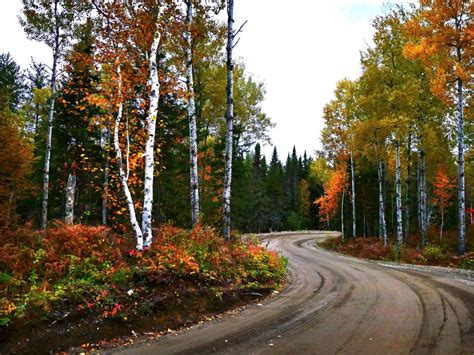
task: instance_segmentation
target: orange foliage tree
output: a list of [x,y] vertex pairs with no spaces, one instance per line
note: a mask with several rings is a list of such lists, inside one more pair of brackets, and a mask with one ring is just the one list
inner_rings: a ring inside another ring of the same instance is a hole
[[[0,112],[0,159],[2,166],[0,170],[0,226],[9,226],[16,223],[16,203],[19,198],[23,197],[33,188],[29,181],[28,177],[31,171],[31,165],[33,161],[32,146],[31,142],[21,134],[21,132],[15,125],[18,118],[6,110]],[[15,158],[11,159],[14,151]]]
[[459,239],[458,250],[461,255],[465,252],[465,194],[464,171],[464,113],[465,101],[472,99],[468,96],[472,91],[474,65],[472,65],[472,57],[474,53],[473,39],[474,33],[473,15],[474,11],[474,3],[470,0],[420,0],[420,9],[411,20],[406,23],[405,29],[411,40],[404,49],[404,54],[409,58],[421,60],[428,72],[432,92],[453,108],[457,102],[458,125],[457,129],[458,141],[458,163]]
[[321,222],[324,222],[329,224],[330,220],[334,218],[339,210],[339,201],[341,204],[341,227],[342,237],[344,240],[344,234],[343,207],[345,191],[348,185],[347,172],[347,164],[345,160],[332,172],[330,174],[329,180],[324,185],[324,195],[316,200],[314,203],[319,206],[319,213]]
[[444,221],[446,210],[453,203],[452,199],[454,194],[454,189],[456,186],[456,180],[452,177],[447,174],[446,168],[444,165],[440,165],[437,172],[433,186],[434,187],[433,191],[434,197],[432,202],[434,206],[438,207],[441,221],[440,226],[440,242],[442,241],[443,233]]

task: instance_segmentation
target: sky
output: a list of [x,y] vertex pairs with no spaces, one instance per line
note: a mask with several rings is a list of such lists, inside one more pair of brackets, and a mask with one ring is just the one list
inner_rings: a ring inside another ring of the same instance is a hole
[[[237,29],[244,21],[248,21],[240,35],[241,39],[235,49],[235,56],[244,60],[247,69],[256,79],[265,83],[266,97],[262,105],[263,110],[276,125],[270,132],[272,142],[277,148],[280,158],[284,160],[295,145],[299,155],[305,151],[312,155],[321,148],[320,133],[323,126],[323,106],[332,99],[336,82],[344,78],[355,79],[360,74],[359,53],[370,45],[373,32],[371,21],[377,14],[382,14],[387,2],[383,0],[291,0],[235,0],[235,19]],[[17,63],[24,69],[28,67],[32,56],[35,60],[49,64],[51,60],[50,50],[44,45],[27,39],[18,21],[21,8],[21,0],[3,0],[0,15],[0,29],[2,36],[0,43],[0,53],[10,52]],[[267,156],[271,154],[272,146],[267,146],[262,149]]]

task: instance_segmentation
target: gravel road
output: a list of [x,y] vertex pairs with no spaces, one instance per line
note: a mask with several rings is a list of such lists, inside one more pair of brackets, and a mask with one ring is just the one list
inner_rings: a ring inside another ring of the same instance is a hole
[[118,353],[139,354],[295,354],[465,354],[474,354],[474,273],[449,271],[441,268],[420,268],[364,261],[342,256],[319,249],[315,246],[316,240],[332,235],[326,232],[265,235],[261,242],[288,257],[290,264],[290,278],[288,286],[283,292],[258,304],[252,305],[236,315],[195,327],[189,330],[165,336],[155,341],[140,344],[123,349],[117,349]]

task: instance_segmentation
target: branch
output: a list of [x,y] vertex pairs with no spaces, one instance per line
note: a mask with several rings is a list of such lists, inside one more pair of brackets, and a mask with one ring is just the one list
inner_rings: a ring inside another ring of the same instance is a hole
[[246,20],[240,27],[233,35],[233,39],[234,38],[241,32],[243,28],[246,24],[248,21]]
[[240,40],[240,36],[232,47],[233,50],[235,47],[236,47]]

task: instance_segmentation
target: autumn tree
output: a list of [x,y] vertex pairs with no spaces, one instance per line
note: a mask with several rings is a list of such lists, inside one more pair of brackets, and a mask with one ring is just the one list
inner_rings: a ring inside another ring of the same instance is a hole
[[354,152],[356,148],[354,144],[354,126],[357,122],[360,114],[358,106],[358,83],[345,79],[340,81],[336,84],[335,95],[335,99],[331,100],[324,108],[324,114],[325,126],[322,132],[322,142],[328,155],[333,158],[342,154],[349,155],[350,160],[351,182],[352,222],[352,237],[355,237],[357,233],[356,226],[356,197],[355,180],[354,157]]
[[473,20],[474,4],[468,0],[454,0],[444,1],[422,0],[416,16],[406,24],[405,30],[413,40],[405,46],[405,55],[410,58],[421,60],[428,72],[433,93],[442,99],[448,105],[454,108],[454,102],[457,101],[458,172],[458,191],[459,237],[458,252],[462,255],[465,251],[465,189],[464,166],[464,117],[465,101],[468,101],[473,81],[473,70],[472,59],[474,50],[473,41]]
[[82,13],[86,6],[86,2],[67,0],[55,0],[51,1],[41,0],[22,0],[23,7],[22,14],[20,21],[28,37],[31,39],[43,42],[52,50],[52,61],[50,85],[51,90],[48,120],[48,125],[44,166],[42,214],[41,225],[43,229],[47,227],[48,215],[49,179],[53,122],[55,109],[56,88],[58,73],[58,69],[65,50],[70,43],[74,31]]
[[453,191],[456,186],[456,181],[452,177],[447,174],[447,170],[445,165],[440,165],[437,172],[435,180],[433,184],[434,189],[433,192],[434,195],[433,200],[433,205],[438,207],[440,218],[440,235],[439,240],[442,241],[443,237],[443,231],[446,211],[448,207],[450,207],[452,203]]
[[344,162],[339,165],[335,170],[331,172],[328,180],[324,186],[324,195],[313,202],[319,206],[319,213],[321,221],[329,224],[330,221],[336,216],[338,211],[340,211],[341,221],[341,237],[344,242],[345,237],[344,228],[344,203],[345,193],[347,186],[347,164]]

